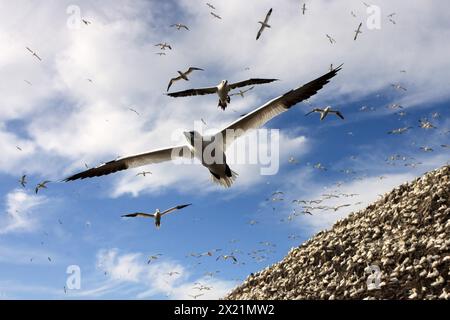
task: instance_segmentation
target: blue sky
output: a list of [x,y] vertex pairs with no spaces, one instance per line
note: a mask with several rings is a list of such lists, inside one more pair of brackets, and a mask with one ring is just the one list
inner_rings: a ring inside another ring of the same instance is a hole
[[[0,150],[0,299],[26,298],[63,299],[191,299],[197,282],[212,288],[199,298],[219,298],[248,275],[281,259],[292,248],[355,210],[360,209],[394,187],[448,162],[450,141],[448,60],[450,28],[449,11],[436,1],[373,1],[380,10],[380,29],[369,30],[366,22],[370,17],[361,1],[305,1],[308,11],[302,16],[299,1],[211,1],[222,20],[214,19],[204,1],[109,1],[107,8],[102,1],[48,1],[38,6],[33,1],[0,2],[0,15],[3,25],[0,31]],[[139,169],[72,183],[57,182],[64,177],[104,161],[173,144],[170,137],[175,130],[190,129],[203,117],[209,130],[217,129],[269,100],[327,72],[331,63],[345,65],[336,77],[308,103],[301,103],[269,122],[265,128],[280,129],[280,168],[276,175],[262,176],[259,165],[230,164],[240,175],[230,190],[211,183],[208,172],[199,165],[158,164],[143,168],[154,173],[146,177],[135,177]],[[253,88],[244,99],[236,95],[225,112],[217,108],[216,95],[174,99],[163,95],[169,79],[190,65],[206,69],[192,75],[189,83],[176,82],[173,90],[214,85],[221,80],[237,81],[253,77],[280,78],[280,82]],[[358,193],[355,197],[326,200],[326,205],[353,204],[338,211],[319,211],[314,215],[291,216],[294,209],[301,209],[292,199],[316,199],[329,192]],[[183,202],[194,205],[165,217],[158,231],[150,220],[120,218],[125,213],[167,208]],[[346,120],[330,117],[320,122],[317,115],[303,116],[309,109],[327,105],[341,110]],[[81,289],[64,291],[69,265],[78,265],[81,270]],[[271,29],[265,30],[261,38],[255,42],[258,23],[272,6]],[[92,23],[74,28],[67,24],[74,15],[69,5],[76,5],[82,17]],[[174,49],[159,57],[156,42],[169,42]],[[240,263],[215,259],[218,255],[234,253]],[[284,202],[267,201],[275,191],[284,191]],[[35,195],[34,186],[43,180],[55,181]],[[190,253],[202,253],[221,248],[211,257],[191,258]],[[188,25],[191,31],[178,31],[168,26],[179,22]],[[426,118],[437,128],[420,129],[418,120]],[[409,131],[400,135],[387,135],[390,130],[411,126]],[[404,117],[388,107],[393,103],[403,105]],[[408,158],[389,164],[385,159],[397,154]],[[353,33],[361,21],[363,33],[353,42]],[[22,174],[27,174],[28,185],[23,189],[18,182]],[[35,49],[42,61],[35,59],[24,47]],[[147,265],[148,256],[160,253],[159,259]],[[333,35],[337,44],[329,44],[325,34]],[[390,84],[401,84],[407,91],[393,89]],[[326,172],[313,168],[318,162],[327,168]],[[395,25],[386,18],[395,11]],[[431,146],[432,153],[419,149]],[[298,163],[287,162],[293,156]],[[139,116],[127,108],[138,110]]]

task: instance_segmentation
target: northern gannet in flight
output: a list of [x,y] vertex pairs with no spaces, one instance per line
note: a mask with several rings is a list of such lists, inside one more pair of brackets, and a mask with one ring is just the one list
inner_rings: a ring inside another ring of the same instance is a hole
[[28,47],[26,47],[26,48],[32,55],[33,56],[39,60],[39,61],[43,61],[42,60],[37,54],[37,53],[32,50]]
[[332,44],[336,43],[336,40],[329,35],[327,33],[326,36],[330,42]]
[[137,172],[136,176],[142,175],[144,177],[149,174],[152,174],[152,172],[148,171],[143,171],[138,173]]
[[222,19],[221,16],[218,15],[213,12],[210,12],[210,14],[214,17],[218,19]]
[[263,84],[272,82],[278,79],[265,79],[253,78],[246,80],[229,84],[227,80],[222,80],[217,86],[213,87],[200,88],[196,89],[192,89],[176,92],[169,93],[166,95],[173,97],[180,97],[201,95],[212,94],[217,94],[219,98],[218,106],[223,110],[226,110],[227,104],[231,102],[229,91],[236,88],[244,87],[250,85]]
[[244,94],[249,91],[253,89],[255,87],[253,86],[245,90],[239,90],[238,92],[230,94],[229,96],[231,97],[232,96],[239,95],[243,98],[244,98]]
[[26,175],[22,175],[21,180],[20,178],[19,182],[24,189],[26,186],[27,181],[26,178],[27,176]]
[[262,33],[265,28],[271,28],[271,27],[268,23],[270,16],[272,12],[272,8],[271,8],[266,15],[265,20],[263,21],[258,21],[259,24],[261,24],[261,26],[257,34],[256,39],[257,40],[259,39]]
[[35,193],[37,194],[39,190],[45,188],[46,190],[47,186],[46,185],[51,182],[47,180],[45,181],[40,183],[39,182],[35,188]]
[[362,22],[361,22],[358,27],[356,31],[355,29],[355,34],[354,38],[355,42],[356,40],[358,36],[358,35],[362,33],[361,29],[362,25]]
[[174,24],[173,24],[169,27],[174,27],[178,29],[176,30],[181,30],[179,29],[183,28],[187,30],[189,30],[189,29],[186,25],[178,23]]
[[159,211],[159,209],[156,209],[154,213],[143,213],[139,212],[123,215],[121,216],[124,217],[135,217],[154,218],[155,220],[155,225],[159,230],[161,223],[161,219],[164,215],[174,211],[177,210],[184,208],[191,205],[192,204],[187,204],[183,205],[179,205],[168,209],[162,212]]
[[171,45],[170,45],[165,42],[163,43],[159,43],[154,45],[157,46],[159,46],[161,50],[165,50],[167,47],[169,50],[173,50],[172,49]]
[[[160,163],[178,158],[197,158],[210,172],[214,182],[218,183],[225,187],[230,187],[236,178],[237,174],[231,170],[227,163],[225,154],[229,146],[238,138],[244,135],[247,131],[261,127],[273,118],[288,110],[293,106],[300,102],[313,96],[329,82],[337,74],[341,67],[339,67],[304,85],[289,91],[282,95],[268,102],[236,120],[214,135],[204,137],[196,131],[184,132],[188,143],[182,145],[155,150],[145,153],[118,159],[108,162],[99,166],[73,175],[65,179],[66,182],[75,180],[101,176],[128,169],[156,163]],[[215,159],[210,158],[205,149],[215,152]],[[220,158],[218,162],[216,157]]]
[[210,8],[214,10],[216,9],[212,4],[208,3],[205,4]]
[[338,111],[336,110],[332,110],[330,106],[329,106],[324,109],[316,108],[304,115],[307,116],[312,113],[316,113],[314,112],[320,113],[320,120],[322,120],[326,118],[329,113],[333,113],[337,116],[342,119],[344,119],[343,115]]
[[307,9],[306,6],[306,3],[304,3],[302,7],[302,13],[304,16]]
[[190,68],[186,71],[185,72],[177,71],[179,75],[180,76],[170,79],[167,90],[168,91],[173,83],[177,81],[182,79],[186,81],[190,81],[189,80],[187,76],[195,70],[199,70],[201,71],[205,70],[200,68],[194,67],[188,67]]

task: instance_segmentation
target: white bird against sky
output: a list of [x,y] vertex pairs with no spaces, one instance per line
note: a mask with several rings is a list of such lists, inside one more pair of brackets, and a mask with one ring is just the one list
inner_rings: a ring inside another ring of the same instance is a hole
[[272,8],[271,8],[266,15],[264,21],[258,21],[259,24],[261,24],[261,26],[259,30],[258,31],[256,39],[257,40],[259,39],[261,35],[265,28],[271,28],[271,27],[268,23],[270,17],[272,12]]
[[212,94],[216,93],[219,98],[218,106],[224,111],[231,100],[229,93],[232,89],[234,89],[251,85],[270,83],[271,82],[277,81],[277,79],[269,79],[251,78],[251,79],[229,84],[227,80],[222,80],[217,86],[213,87],[209,87],[194,89],[190,89],[182,91],[169,93],[166,95],[173,97],[180,97],[201,95]]
[[167,91],[168,91],[174,82],[181,80],[189,81],[189,79],[187,76],[191,73],[196,70],[200,71],[204,71],[203,69],[195,67],[189,67],[189,69],[188,70],[184,72],[180,71],[177,71],[179,75],[180,76],[175,77],[170,79],[167,89]]
[[[260,128],[270,120],[275,117],[288,110],[296,104],[314,95],[321,89],[337,74],[341,67],[339,67],[304,85],[289,91],[282,95],[268,102],[230,124],[214,135],[204,137],[196,131],[183,132],[187,140],[187,144],[155,150],[145,153],[114,160],[71,176],[65,179],[66,182],[76,180],[106,175],[119,171],[151,164],[172,160],[179,157],[196,158],[208,169],[214,182],[226,187],[230,187],[236,178],[238,173],[233,172],[227,163],[225,153],[230,145],[238,138],[250,130]],[[205,147],[208,150],[214,150],[215,154],[214,159],[205,159],[204,155]],[[220,163],[215,160],[217,157],[221,159]]]
[[332,110],[331,107],[328,106],[324,109],[316,108],[312,110],[306,114],[304,115],[306,116],[310,115],[312,113],[320,113],[320,120],[324,120],[327,116],[328,114],[332,113],[339,117],[339,118],[344,119],[343,115],[337,110]]
[[159,209],[156,209],[154,213],[149,213],[137,212],[129,214],[123,215],[121,216],[124,217],[137,217],[150,218],[154,218],[155,222],[155,226],[159,229],[161,224],[161,218],[165,215],[174,211],[179,210],[191,205],[192,204],[185,204],[183,205],[178,205],[174,207],[168,209],[162,212],[161,213]]

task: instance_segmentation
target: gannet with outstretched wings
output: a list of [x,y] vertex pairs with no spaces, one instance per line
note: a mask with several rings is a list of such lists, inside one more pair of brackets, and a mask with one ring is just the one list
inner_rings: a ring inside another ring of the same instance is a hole
[[154,218],[155,220],[155,225],[159,230],[161,223],[161,217],[176,210],[179,210],[191,205],[192,204],[185,204],[183,205],[179,205],[168,209],[162,212],[159,211],[159,209],[156,209],[154,213],[145,213],[139,212],[123,215],[121,216],[124,217],[135,217]]
[[114,160],[99,166],[68,177],[65,181],[70,181],[106,175],[119,171],[142,166],[154,163],[158,163],[175,159],[179,157],[195,157],[210,171],[213,181],[220,184],[225,187],[230,187],[238,175],[231,170],[226,161],[225,153],[230,145],[237,139],[251,129],[256,129],[261,127],[273,118],[288,110],[296,104],[309,98],[314,95],[328,83],[337,73],[342,67],[338,67],[324,75],[304,85],[289,91],[265,104],[233,122],[217,133],[211,136],[203,136],[195,131],[183,132],[187,140],[187,144],[179,146],[161,149],[141,154]]
[[263,21],[258,21],[259,24],[261,24],[261,26],[259,30],[258,31],[256,39],[257,40],[259,39],[261,35],[265,28],[271,28],[271,27],[268,23],[270,16],[272,12],[272,8],[271,8],[266,15],[265,20]]
[[250,79],[234,83],[230,83],[226,80],[222,80],[217,86],[213,87],[208,87],[195,89],[191,89],[177,92],[168,93],[167,95],[173,97],[180,97],[201,95],[212,94],[216,93],[219,98],[218,106],[224,111],[231,99],[229,94],[230,90],[251,85],[270,83],[271,82],[277,81],[277,79],[270,79],[252,78]]
[[170,79],[167,89],[167,91],[168,91],[174,82],[181,80],[189,81],[188,77],[187,76],[195,70],[203,71],[205,70],[200,68],[194,67],[189,67],[187,71],[183,72],[181,71],[177,71],[179,75],[180,76],[175,77]]

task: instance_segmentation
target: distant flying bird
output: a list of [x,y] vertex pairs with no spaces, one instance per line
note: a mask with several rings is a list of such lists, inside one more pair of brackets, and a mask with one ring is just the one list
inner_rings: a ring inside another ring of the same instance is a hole
[[332,207],[329,208],[332,209],[336,212],[337,211],[341,208],[351,206],[351,204],[342,204],[344,205],[339,205]]
[[213,12],[210,12],[210,14],[214,17],[218,19],[223,19],[221,17]]
[[47,189],[47,186],[46,185],[51,182],[47,180],[45,181],[44,181],[40,183],[38,183],[35,189],[35,193],[37,194],[40,189]]
[[302,9],[302,13],[304,16],[307,9],[306,6],[306,3],[303,3]]
[[169,50],[173,50],[172,49],[171,45],[170,45],[165,42],[163,43],[159,43],[154,45],[157,46],[159,46],[161,50],[165,50],[167,47]]
[[355,42],[358,36],[358,34],[361,34],[362,33],[361,29],[362,25],[362,22],[361,22],[358,27],[356,31],[355,29],[355,34],[354,38]]
[[393,24],[395,25],[396,23],[396,21],[391,18],[389,18],[389,21]]
[[186,81],[190,81],[189,80],[187,76],[191,73],[196,70],[204,71],[205,70],[200,68],[194,67],[188,67],[190,68],[187,71],[183,72],[181,71],[177,71],[179,75],[179,76],[176,77],[171,79],[170,80],[167,90],[168,91],[174,82],[178,81],[182,79]]
[[387,17],[392,18],[396,15],[395,11],[394,13],[389,14]]
[[[160,149],[128,157],[116,159],[96,167],[73,175],[65,179],[66,182],[75,180],[101,176],[106,175],[123,170],[134,168],[154,163],[159,163],[180,158],[196,158],[207,168],[211,175],[213,181],[225,187],[230,187],[237,176],[237,173],[233,172],[226,162],[226,151],[235,140],[243,135],[250,130],[259,128],[275,117],[287,111],[293,106],[313,96],[329,82],[332,78],[336,76],[341,67],[339,67],[327,73],[316,79],[304,85],[289,91],[270,101],[239,118],[214,135],[204,137],[196,131],[182,132],[186,138],[186,143],[178,146]],[[215,150],[215,158],[219,157],[220,162],[210,159],[208,154],[205,150]]]
[[191,295],[189,293],[189,296],[193,298],[195,300],[199,297],[204,295],[205,294],[201,294]]
[[17,146],[16,145],[16,149],[20,151],[23,151],[21,147]]
[[154,213],[144,213],[138,212],[130,214],[122,215],[122,217],[135,217],[154,218],[155,220],[155,225],[159,230],[161,223],[161,219],[164,215],[174,211],[177,210],[184,208],[191,205],[192,204],[186,204],[184,205],[179,205],[166,210],[162,212],[160,212],[158,208]]
[[367,4],[366,2],[362,2],[366,7],[370,7],[372,5]]
[[91,22],[85,19],[82,19],[82,22],[86,25],[92,24],[91,23]]
[[266,15],[264,21],[258,21],[259,24],[261,24],[261,26],[257,34],[256,39],[257,40],[259,39],[261,35],[265,28],[271,28],[271,27],[268,23],[270,16],[272,12],[272,8],[271,8]]
[[324,109],[316,108],[304,115],[307,116],[312,113],[320,113],[320,120],[324,120],[326,118],[328,114],[332,113],[339,117],[339,118],[344,119],[343,115],[337,110],[332,110],[330,106],[329,106]]
[[138,173],[137,172],[136,176],[142,175],[144,177],[148,174],[152,174],[152,172],[148,171],[143,171]]
[[321,163],[318,163],[313,166],[315,169],[316,169],[324,171],[327,171],[327,168],[322,165]]
[[42,60],[37,54],[37,53],[32,50],[28,47],[25,48],[28,50],[31,54],[32,52],[32,56],[34,56],[36,58],[40,61],[42,61]]
[[432,152],[434,151],[431,147],[427,146],[421,146],[420,149],[421,150],[425,152]]
[[86,79],[86,80],[92,83],[93,83],[93,80],[89,78]]
[[407,91],[408,90],[399,84],[391,84],[391,85],[394,89],[399,90]]
[[396,110],[394,109],[403,109],[403,106],[395,103],[390,105],[387,107],[390,109]]
[[157,260],[161,255],[162,257],[162,254],[155,254],[157,255],[153,255],[149,256],[147,263],[148,264],[150,264],[153,260]]
[[173,24],[169,27],[174,27],[178,29],[176,30],[179,30],[183,28],[187,30],[189,30],[189,29],[186,25],[178,23],[174,24]]
[[273,82],[278,80],[276,79],[269,79],[251,78],[251,79],[229,84],[227,80],[222,80],[218,85],[214,87],[210,87],[194,89],[184,90],[184,91],[168,93],[167,95],[173,97],[178,97],[191,96],[211,94],[217,94],[219,98],[218,106],[224,111],[231,100],[229,93],[232,89],[246,86],[259,84],[263,84]]
[[352,11],[351,10],[351,14],[353,17],[357,17],[355,13]]
[[419,127],[425,129],[436,129],[436,125],[435,127],[431,122],[426,119],[420,119],[419,122]]
[[336,40],[329,35],[327,33],[326,36],[330,42],[332,44],[336,43]]
[[232,96],[239,95],[243,98],[244,98],[244,94],[249,91],[253,89],[255,87],[253,86],[245,90],[239,90],[238,92],[230,94],[229,96],[231,97]]
[[226,260],[230,259],[234,260],[232,261],[236,263],[238,262],[237,258],[233,255],[221,255],[217,257],[216,260],[217,262],[220,259]]
[[20,178],[19,182],[23,188],[25,188],[27,183],[26,177],[27,177],[26,175],[22,175],[21,180]]
[[403,128],[394,129],[388,132],[388,134],[402,134],[406,132],[407,131],[413,127],[401,127]]
[[137,115],[140,116],[140,113],[134,109],[130,107],[128,107],[128,111],[129,110],[133,112]]
[[167,54],[164,52],[158,52],[156,53],[155,54],[162,56]]
[[212,4],[208,3],[205,4],[210,8],[214,10],[216,9]]
[[30,85],[31,87],[32,85],[32,83],[30,81],[26,80],[24,80],[24,82]]

